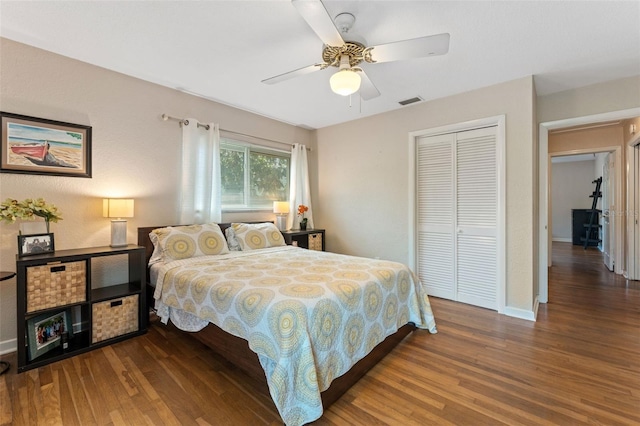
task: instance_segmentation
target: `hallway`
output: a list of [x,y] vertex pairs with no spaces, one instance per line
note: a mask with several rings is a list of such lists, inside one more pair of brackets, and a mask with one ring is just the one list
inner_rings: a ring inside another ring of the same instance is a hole
[[613,287],[640,290],[640,281],[628,281],[622,276],[609,271],[603,263],[603,254],[593,246],[585,250],[582,246],[561,242],[554,242],[552,248],[552,255],[553,265],[549,271],[549,304],[557,304],[565,306],[575,306],[577,310],[584,309],[584,302],[593,307],[612,308],[611,303],[615,303],[620,309],[633,311],[640,312],[638,303],[632,303],[623,296],[628,293],[606,292]]

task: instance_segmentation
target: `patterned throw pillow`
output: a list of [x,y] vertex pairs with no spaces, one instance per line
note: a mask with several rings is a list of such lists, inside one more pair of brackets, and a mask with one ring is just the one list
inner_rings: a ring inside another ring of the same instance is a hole
[[150,238],[154,245],[155,249],[149,264],[159,261],[169,262],[169,261],[209,255],[217,255],[229,253],[225,238],[219,226],[215,222],[210,224],[169,227],[156,229],[150,233]]
[[227,242],[228,247],[230,251],[242,251],[242,250],[238,241],[235,235],[234,229],[231,227],[229,227],[225,229],[225,234]]
[[273,223],[248,224],[242,223],[233,223],[232,226],[237,240],[240,246],[243,251],[286,245],[283,236]]

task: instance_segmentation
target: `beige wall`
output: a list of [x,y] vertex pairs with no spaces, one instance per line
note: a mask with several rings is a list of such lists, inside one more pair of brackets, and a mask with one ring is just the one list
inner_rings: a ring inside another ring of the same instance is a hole
[[[4,39],[0,39],[0,107],[2,111],[93,126],[93,175],[91,179],[14,174],[0,174],[0,199],[12,198],[43,197],[61,210],[64,220],[52,226],[57,249],[108,245],[110,241],[110,222],[102,216],[101,198],[107,196],[124,196],[135,198],[135,217],[128,221],[128,242],[136,243],[136,227],[177,223],[176,207],[181,131],[177,122],[164,122],[159,118],[162,113],[180,117],[193,117],[203,122],[218,122],[222,128],[289,143],[300,142],[313,148],[309,155],[313,191],[317,191],[315,132],[313,132],[140,80]],[[16,334],[15,311],[15,279],[0,284],[0,352],[9,349]],[[0,266],[2,270],[15,271],[18,225],[0,223]],[[246,214],[226,214],[222,220],[274,220],[272,212]]]
[[392,260],[409,263],[408,226],[409,176],[408,172],[409,150],[408,133],[415,131],[505,114],[506,124],[507,273],[506,278],[507,293],[506,302],[509,307],[531,311],[533,303],[534,258],[538,255],[533,250],[534,194],[534,118],[533,81],[528,77],[474,91],[411,106],[395,111],[318,130],[318,162],[319,202],[315,206],[314,215],[327,231],[327,247],[331,251]]
[[550,132],[548,139],[548,150],[550,154],[583,150],[592,150],[597,151],[604,147],[624,147],[624,137],[622,123],[603,127],[579,129],[574,131]]
[[537,122],[541,123],[617,111],[640,107],[640,75],[632,77],[620,79],[538,97],[537,108]]

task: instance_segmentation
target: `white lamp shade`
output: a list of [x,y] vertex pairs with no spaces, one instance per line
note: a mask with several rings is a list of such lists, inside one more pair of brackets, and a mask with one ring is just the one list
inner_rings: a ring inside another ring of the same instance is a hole
[[331,76],[330,83],[331,88],[334,93],[344,96],[351,95],[359,90],[361,82],[361,77],[356,72],[349,69],[341,69]]
[[274,201],[273,204],[273,212],[276,214],[288,214],[289,212],[289,202],[285,201]]
[[116,218],[128,218],[134,216],[134,199],[103,199],[103,217]]

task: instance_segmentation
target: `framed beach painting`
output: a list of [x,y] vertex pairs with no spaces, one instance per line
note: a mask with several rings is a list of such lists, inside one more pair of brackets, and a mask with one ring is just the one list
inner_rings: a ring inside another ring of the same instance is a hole
[[1,160],[0,173],[15,173],[81,177],[91,178],[91,127],[87,126],[21,115],[4,112],[0,112],[1,125],[0,129],[1,151]]

